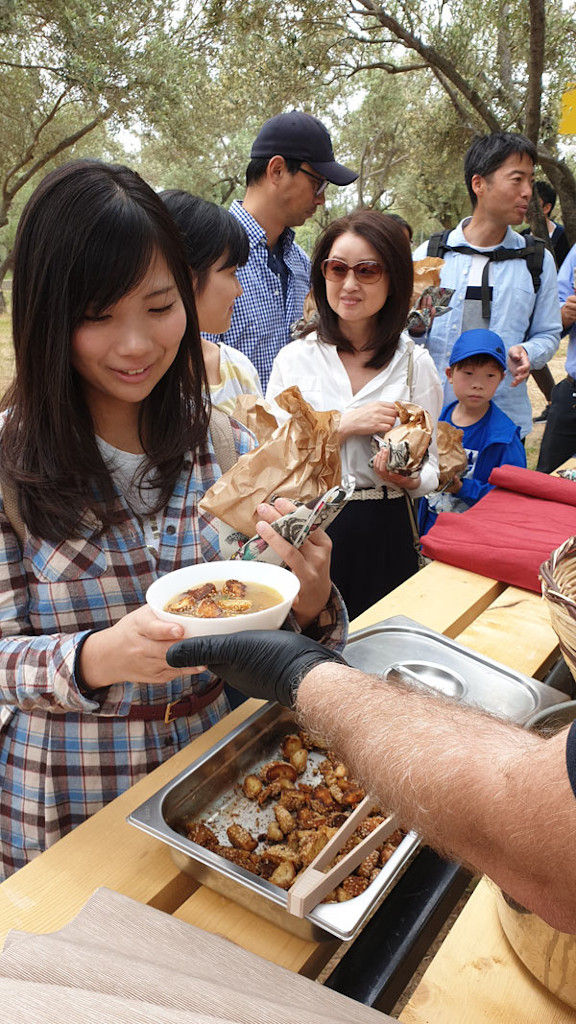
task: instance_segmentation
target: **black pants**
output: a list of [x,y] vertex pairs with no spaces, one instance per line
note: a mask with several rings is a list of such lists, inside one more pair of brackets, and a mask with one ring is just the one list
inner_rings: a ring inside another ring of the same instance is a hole
[[331,577],[341,593],[351,620],[414,574],[418,568],[418,560],[404,496],[390,500],[386,496],[381,500],[350,501],[327,531],[333,542]]
[[537,470],[544,473],[550,473],[576,453],[576,385],[572,377],[566,377],[553,388],[550,408],[540,449]]

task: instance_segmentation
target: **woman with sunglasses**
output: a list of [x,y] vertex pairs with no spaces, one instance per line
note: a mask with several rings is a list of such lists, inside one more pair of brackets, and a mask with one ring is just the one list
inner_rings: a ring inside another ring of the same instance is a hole
[[404,330],[412,292],[413,278],[411,251],[403,228],[391,217],[373,210],[361,210],[333,222],[319,238],[312,259],[311,281],[319,319],[307,335],[282,349],[275,360],[266,395],[271,400],[289,385],[297,384],[306,400],[317,410],[341,410],[340,432],[343,474],[352,473],[357,481],[354,497],[328,531],[333,541],[331,577],[340,590],[352,619],[415,572],[418,566],[405,491],[414,499],[437,487],[437,451],[435,438],[421,472],[408,477],[387,471],[387,448],[376,456],[373,470],[368,464],[372,454],[371,435],[385,435],[397,421],[396,401],[411,401],[427,409],[436,424],[442,405],[442,386],[428,351],[415,345]]

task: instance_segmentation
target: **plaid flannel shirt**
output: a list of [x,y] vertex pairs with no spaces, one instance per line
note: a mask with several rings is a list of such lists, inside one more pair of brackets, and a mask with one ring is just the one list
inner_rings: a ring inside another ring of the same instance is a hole
[[[220,558],[217,524],[198,510],[199,499],[221,474],[212,445],[209,441],[193,460],[186,460],[170,501],[159,519],[158,549],[147,547],[141,526],[119,494],[116,500],[125,517],[98,537],[87,528],[83,537],[55,544],[27,535],[23,553],[2,506],[0,510],[0,701],[0,874],[5,876],[22,865],[147,774],[227,713],[228,704],[224,694],[196,714],[172,722],[127,720],[131,703],[164,704],[191,693],[203,693],[213,681],[211,673],[179,676],[166,685],[115,684],[99,692],[97,701],[83,694],[75,681],[75,661],[84,638],[93,630],[108,627],[144,603],[147,586],[160,575],[188,564]],[[336,591],[315,625],[317,638],[341,649],[345,639],[347,618]],[[251,433],[235,425],[236,450],[242,455],[254,445]]]
[[263,390],[265,390],[275,356],[282,347],[291,341],[290,328],[303,314],[303,304],[310,287],[310,262],[306,254],[294,241],[294,232],[287,227],[283,233],[284,261],[289,271],[286,305],[284,303],[280,278],[268,267],[268,251],[266,233],[260,224],[247,212],[239,201],[231,203],[230,212],[246,230],[250,245],[248,263],[238,269],[238,278],[243,288],[243,295],[236,299],[230,330],[221,335],[207,335],[211,340],[223,342],[243,352],[257,369]]

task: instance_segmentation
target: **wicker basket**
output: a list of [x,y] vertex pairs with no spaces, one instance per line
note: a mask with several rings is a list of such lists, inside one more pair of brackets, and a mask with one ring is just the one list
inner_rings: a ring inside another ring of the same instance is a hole
[[552,625],[559,639],[561,651],[574,678],[576,681],[576,537],[571,537],[558,547],[540,567],[540,577],[543,596],[547,604]]

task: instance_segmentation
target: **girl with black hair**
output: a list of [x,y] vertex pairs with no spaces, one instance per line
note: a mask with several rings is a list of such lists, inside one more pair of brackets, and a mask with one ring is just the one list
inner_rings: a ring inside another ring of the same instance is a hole
[[243,227],[225,208],[181,190],[167,190],[160,195],[183,235],[196,303],[199,326],[202,333],[202,348],[210,392],[211,404],[232,415],[238,394],[263,394],[257,370],[245,354],[221,341],[216,342],[203,336],[207,334],[215,336],[225,333],[230,327],[235,299],[242,294],[242,287],[236,275],[237,268],[247,263],[249,252],[248,237]]
[[409,477],[387,471],[388,449],[380,451],[371,470],[371,434],[385,435],[398,419],[394,401],[411,401],[427,409],[436,424],[442,405],[442,387],[428,351],[415,345],[404,331],[413,285],[411,249],[403,227],[393,218],[373,210],[361,210],[333,222],[318,239],[312,259],[311,283],[319,320],[307,335],[282,349],[275,360],[266,395],[270,400],[287,387],[297,383],[305,399],[317,410],[341,410],[340,432],[343,473],[351,473],[356,479],[355,499],[343,510],[328,531],[333,540],[332,577],[342,595],[352,619],[412,575],[419,566],[404,492],[415,498],[437,487],[437,448],[434,440],[421,472]]
[[[16,870],[227,713],[221,682],[208,672],[176,676],[165,660],[166,650],[182,635],[182,627],[160,621],[145,604],[146,587],[158,576],[185,565],[219,558],[217,524],[199,512],[198,501],[221,474],[211,438],[205,373],[191,281],[180,236],[161,199],[134,171],[93,161],[79,161],[50,172],[30,198],[17,230],[13,285],[13,334],[17,373],[5,400],[0,436],[0,558],[2,585],[0,632],[0,874]],[[302,580],[291,625],[334,645],[343,640],[344,616],[329,579],[330,542],[324,534],[297,552],[268,525],[283,511],[259,505],[259,532]],[[254,443],[246,430],[233,423],[235,446],[241,455]]]

